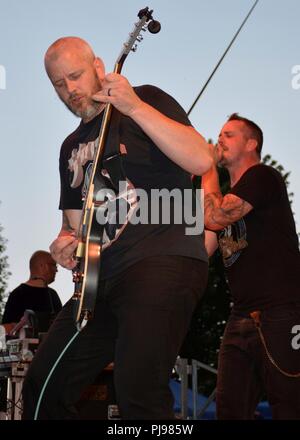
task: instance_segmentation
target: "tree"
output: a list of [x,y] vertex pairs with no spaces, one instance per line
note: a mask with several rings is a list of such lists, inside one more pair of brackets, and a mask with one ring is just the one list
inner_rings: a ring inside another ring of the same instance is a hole
[[2,235],[3,228],[0,225],[0,319],[2,319],[2,316],[4,308],[4,301],[7,295],[6,293],[7,285],[7,281],[10,275],[10,273],[8,269],[8,258],[5,254],[6,250],[6,245],[7,241]]

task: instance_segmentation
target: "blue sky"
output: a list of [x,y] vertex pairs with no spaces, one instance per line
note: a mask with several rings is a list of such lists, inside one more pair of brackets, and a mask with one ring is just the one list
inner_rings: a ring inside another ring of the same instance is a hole
[[[147,6],[154,10],[154,16],[161,22],[162,28],[158,35],[146,34],[136,53],[130,54],[124,66],[123,73],[133,85],[153,84],[172,94],[187,111],[254,1],[250,0],[153,0],[148,3],[138,0],[107,2],[99,0],[53,0],[49,1],[29,0],[25,2],[1,0],[0,5],[1,22],[0,35],[0,130],[1,135],[0,222],[4,228],[3,234],[8,240],[7,253],[12,274],[9,283],[9,290],[28,278],[28,258],[37,249],[46,249],[59,231],[62,217],[58,209],[59,187],[58,158],[61,142],[78,124],[79,120],[69,113],[57,98],[44,72],[43,57],[48,46],[59,37],[69,35],[79,36],[89,41],[97,54],[104,59],[108,73],[112,69],[123,43],[132,29],[138,10]],[[261,0],[218,71],[190,116],[193,124],[205,137],[216,139],[220,129],[229,114],[236,111],[258,123],[262,127],[265,136],[264,153],[269,153],[290,172],[290,191],[294,192],[293,208],[299,232],[300,216],[300,192],[299,151],[300,123],[299,112],[300,90],[292,87],[292,67],[300,64],[300,29],[299,24],[300,4],[298,0],[275,1]],[[60,268],[54,287],[65,303],[74,290],[70,273]]]

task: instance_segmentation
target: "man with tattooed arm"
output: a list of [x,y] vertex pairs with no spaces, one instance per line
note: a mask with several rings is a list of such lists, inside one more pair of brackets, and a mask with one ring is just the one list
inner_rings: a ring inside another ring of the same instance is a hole
[[[205,194],[206,247],[210,255],[219,247],[223,258],[233,302],[233,307],[224,334],[219,355],[217,390],[217,418],[222,419],[253,419],[256,407],[264,392],[269,400],[273,419],[300,419],[300,344],[296,343],[297,331],[300,327],[300,258],[298,238],[285,184],[281,174],[275,169],[260,162],[260,158],[263,141],[263,131],[253,122],[236,114],[232,114],[221,130],[217,146],[213,148],[216,163],[201,179]],[[229,170],[231,190],[225,196],[221,195],[216,164]]]

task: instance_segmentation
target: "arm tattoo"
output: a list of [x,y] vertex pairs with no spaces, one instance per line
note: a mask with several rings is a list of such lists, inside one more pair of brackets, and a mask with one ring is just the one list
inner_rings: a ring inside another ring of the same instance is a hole
[[210,193],[205,196],[205,222],[208,228],[215,230],[222,229],[228,225],[233,223],[241,218],[247,214],[253,207],[247,202],[234,195],[228,194],[224,198],[220,192],[216,192],[214,193]]
[[63,213],[62,230],[70,232],[74,232],[74,228],[71,225],[69,221],[68,217],[64,211]]

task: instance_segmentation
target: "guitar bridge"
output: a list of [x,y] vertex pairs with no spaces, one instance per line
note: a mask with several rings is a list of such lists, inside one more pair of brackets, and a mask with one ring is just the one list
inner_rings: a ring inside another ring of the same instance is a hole
[[83,273],[81,272],[76,271],[74,272],[73,273],[73,282],[77,284],[82,282],[83,277]]

